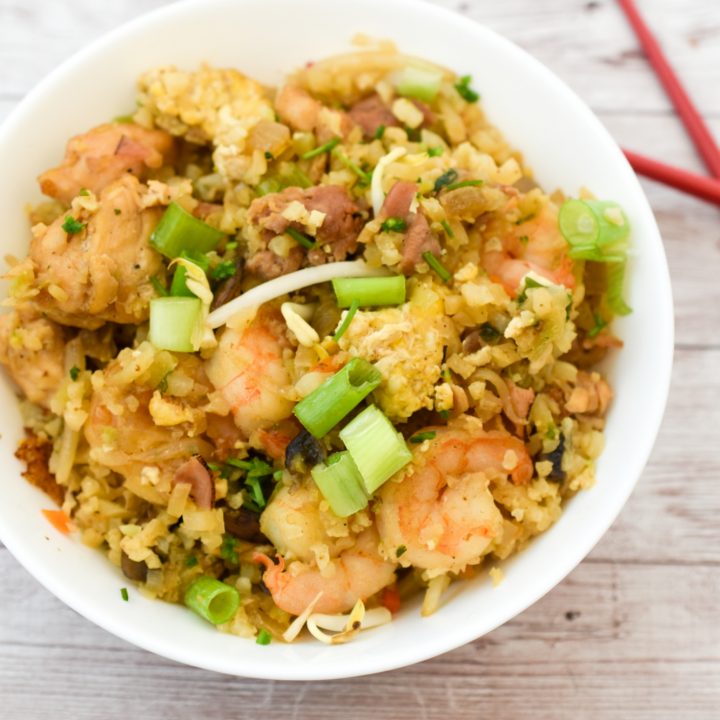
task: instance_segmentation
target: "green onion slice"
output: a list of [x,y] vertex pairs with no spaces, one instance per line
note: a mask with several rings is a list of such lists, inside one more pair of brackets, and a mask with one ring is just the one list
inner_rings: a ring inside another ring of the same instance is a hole
[[304,427],[316,438],[322,438],[380,384],[382,377],[379,371],[363,358],[353,358],[337,373],[323,382],[320,386],[296,405],[293,412]]
[[407,222],[403,218],[399,217],[390,217],[382,223],[380,229],[384,232],[405,232],[407,229]]
[[202,304],[200,299],[196,297],[161,297],[150,300],[150,341],[156,348],[179,352],[192,352],[198,349],[193,341],[197,330],[197,326],[202,318]]
[[460,77],[458,82],[454,86],[459,95],[469,103],[474,103],[479,100],[480,96],[475,90],[470,87],[470,83],[472,82],[472,77],[469,75],[465,75]]
[[348,452],[340,452],[328,458],[327,464],[321,464],[314,467],[311,472],[313,478],[320,491],[329,504],[334,514],[340,517],[346,517],[353,514],[366,507],[368,503],[368,497],[365,491],[362,476]]
[[397,91],[400,95],[417,99],[426,102],[432,102],[438,94],[443,77],[442,72],[434,70],[408,66],[397,73],[394,79],[394,83]]
[[310,237],[291,227],[286,227],[285,233],[288,235],[300,245],[306,249],[311,249],[315,247],[315,241]]
[[621,262],[625,259],[630,226],[628,219],[618,204],[608,201],[571,199],[565,202],[560,209],[558,220],[560,230],[570,247],[569,254],[571,258],[603,262]]
[[406,282],[403,275],[385,277],[357,278],[339,278],[331,280],[339,308],[347,308],[351,306],[353,301],[357,301],[358,305],[364,307],[399,305],[405,302],[406,292]]
[[[170,295],[177,297],[196,297],[195,293],[190,290],[187,285],[187,267],[181,264],[176,264],[174,273],[170,288]],[[199,267],[202,272],[207,272],[209,268],[209,261],[206,255],[198,253],[182,251],[180,257],[185,259],[193,263]]]
[[452,275],[448,269],[434,256],[432,252],[428,251],[422,253],[422,258],[435,273],[439,276],[443,283],[447,283],[452,279]]
[[620,263],[613,263],[608,266],[608,277],[607,300],[610,307],[617,315],[626,315],[631,313],[633,309],[623,300],[623,290],[626,267],[625,261]]
[[342,322],[333,336],[333,341],[338,342],[345,333],[349,327],[359,307],[359,303],[355,300],[353,300],[350,307],[345,316]]
[[465,187],[480,186],[484,184],[483,180],[476,179],[474,180],[466,180],[449,184],[446,188],[448,192],[461,188]]
[[184,595],[184,604],[201,617],[215,625],[227,622],[235,615],[240,603],[240,596],[237,590],[229,585],[209,576],[201,576],[190,585]]
[[164,256],[172,259],[180,256],[183,251],[190,253],[206,253],[216,248],[225,234],[196,218],[174,201],[168,207],[151,236],[150,244]]
[[375,406],[371,405],[354,418],[339,434],[361,475],[366,492],[371,495],[386,481],[411,461],[412,456],[402,436],[393,426],[387,417]]
[[329,152],[340,143],[340,137],[335,137],[329,141],[307,152],[303,153],[300,157],[304,160],[308,160],[325,153]]

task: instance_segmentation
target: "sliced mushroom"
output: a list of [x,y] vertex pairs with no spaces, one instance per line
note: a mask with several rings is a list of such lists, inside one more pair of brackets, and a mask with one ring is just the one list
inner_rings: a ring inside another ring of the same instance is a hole
[[256,543],[268,543],[267,538],[260,532],[259,513],[254,512],[243,507],[236,510],[226,509],[224,512],[225,531],[238,539]]
[[307,431],[304,428],[287,446],[285,454],[285,466],[289,471],[299,474],[307,472],[314,466],[324,461],[326,457],[325,449],[322,444]]
[[145,582],[147,578],[148,568],[145,562],[140,561],[140,562],[131,560],[129,556],[124,551],[121,554],[121,568],[124,575],[131,580],[138,582]]

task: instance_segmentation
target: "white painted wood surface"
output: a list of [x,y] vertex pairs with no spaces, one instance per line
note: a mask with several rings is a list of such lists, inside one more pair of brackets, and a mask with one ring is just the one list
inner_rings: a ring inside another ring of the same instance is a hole
[[[555,590],[516,619],[475,643],[420,665],[370,678],[315,684],[295,684],[237,679],[183,667],[141,651],[93,626],[51,596],[0,546],[0,712],[5,719],[250,718],[491,718],[498,720],[649,718],[708,720],[720,717],[720,402],[720,210],[648,181],[644,184],[657,215],[669,257],[676,303],[677,343],[674,377],[667,414],[652,459],[622,515],[590,556]],[[695,170],[703,169],[614,0],[435,0],[503,33],[543,61],[588,101],[622,145]],[[103,32],[167,0],[0,0],[0,118],[4,117],[35,83],[67,56]],[[720,133],[720,5],[717,0],[637,0],[717,137]]]

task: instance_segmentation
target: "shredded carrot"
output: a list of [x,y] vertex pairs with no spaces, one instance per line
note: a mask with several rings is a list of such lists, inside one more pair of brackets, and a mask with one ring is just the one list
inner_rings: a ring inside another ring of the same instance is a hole
[[401,598],[396,586],[385,587],[382,593],[381,602],[383,606],[389,610],[392,614],[396,614],[399,610],[401,605]]
[[43,509],[42,512],[49,522],[60,532],[66,535],[70,533],[69,519],[65,513],[61,510],[55,510]]

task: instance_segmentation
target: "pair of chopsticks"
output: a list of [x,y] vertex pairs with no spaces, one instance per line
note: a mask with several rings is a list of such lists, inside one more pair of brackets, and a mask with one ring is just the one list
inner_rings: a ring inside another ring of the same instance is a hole
[[639,13],[633,0],[618,0],[637,36],[648,59],[671,100],[712,177],[708,177],[680,169],[624,149],[624,154],[636,172],[712,203],[720,205],[720,150],[710,131],[667,60],[659,44]]

